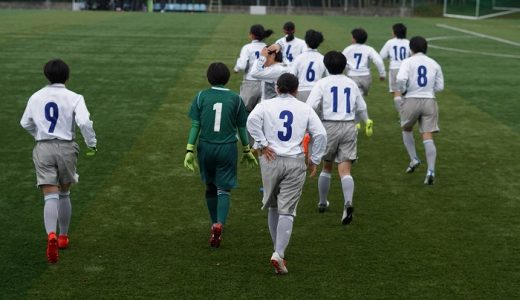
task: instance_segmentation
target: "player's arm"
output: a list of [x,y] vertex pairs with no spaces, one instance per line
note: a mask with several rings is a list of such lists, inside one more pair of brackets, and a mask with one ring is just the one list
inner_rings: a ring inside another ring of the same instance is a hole
[[326,131],[321,121],[318,116],[314,110],[310,110],[309,116],[309,120],[307,128],[312,140],[311,153],[310,161],[315,165],[319,165],[324,154],[326,149],[327,141],[327,136]]
[[249,58],[248,52],[247,49],[247,44],[246,46],[242,47],[239,57],[236,62],[234,69],[234,70],[236,73],[240,71],[241,70],[245,70],[247,66]]
[[389,57],[389,50],[388,52],[389,46],[389,42],[386,42],[382,49],[380,50],[379,54],[383,60],[384,59],[385,59]]
[[186,148],[186,153],[184,162],[184,166],[188,169],[192,171],[194,171],[198,166],[194,156],[195,144],[198,138],[200,131],[200,122],[197,120],[192,120],[191,127],[189,133],[188,140]]
[[37,128],[31,116],[30,104],[32,102],[29,100],[28,104],[21,119],[20,124],[31,136],[35,137],[37,132]]
[[258,150],[264,148],[268,146],[268,142],[263,131],[263,103],[259,103],[253,110],[249,115],[247,119],[247,129],[249,133],[252,137],[255,142],[253,148]]
[[322,94],[320,81],[318,81],[313,87],[307,99],[306,103],[310,106],[315,110],[317,110],[321,101],[323,98],[323,94]]
[[90,114],[87,108],[84,100],[81,95],[80,98],[74,110],[75,116],[75,121],[81,132],[84,138],[85,144],[92,150],[87,153],[89,155],[93,155],[97,149],[96,150],[97,142],[96,135],[93,127],[93,123],[90,119]]
[[356,116],[360,119],[362,120],[365,125],[365,133],[368,137],[372,136],[373,132],[373,121],[369,118],[368,113],[366,102],[362,96],[361,92],[358,91],[357,96],[355,102],[356,111]]
[[397,74],[396,79],[396,83],[400,92],[404,95],[406,93],[409,74],[409,64],[407,59],[405,59],[402,63]]
[[372,60],[376,66],[378,70],[380,79],[383,80],[385,79],[386,75],[386,73],[384,63],[382,57],[373,49],[371,49],[370,52],[370,56]]
[[443,90],[444,88],[444,82],[442,70],[440,66],[438,64],[437,66],[437,71],[435,77],[434,91],[437,92],[439,92]]
[[238,102],[237,125],[237,129],[240,140],[243,146],[243,152],[241,160],[241,163],[246,163],[250,167],[257,166],[258,163],[251,150],[249,143],[249,138],[247,132],[246,126],[247,120],[247,112],[243,102],[239,96]]

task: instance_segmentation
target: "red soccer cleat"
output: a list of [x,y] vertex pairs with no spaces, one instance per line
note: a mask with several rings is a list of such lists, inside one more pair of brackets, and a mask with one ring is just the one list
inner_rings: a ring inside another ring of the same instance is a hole
[[58,238],[58,245],[59,249],[64,249],[68,248],[69,244],[69,240],[68,235],[59,235]]
[[221,236],[222,232],[222,224],[220,223],[216,223],[212,225],[211,230],[210,244],[212,248],[213,247],[218,248],[220,245],[222,238]]
[[54,232],[50,232],[48,236],[48,241],[47,248],[46,252],[48,261],[53,264],[57,262],[58,260],[58,240],[56,235]]

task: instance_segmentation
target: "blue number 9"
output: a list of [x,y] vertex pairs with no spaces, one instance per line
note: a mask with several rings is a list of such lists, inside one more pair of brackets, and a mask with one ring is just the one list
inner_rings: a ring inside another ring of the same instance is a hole
[[280,131],[278,131],[278,138],[282,141],[289,141],[292,135],[292,128],[291,126],[293,122],[293,116],[292,112],[285,110],[281,112],[279,116],[280,119],[285,121],[283,124],[284,128],[286,128],[286,132]]
[[48,133],[53,133],[57,122],[58,121],[59,113],[57,104],[53,102],[50,102],[45,105],[45,118],[51,123],[49,128]]

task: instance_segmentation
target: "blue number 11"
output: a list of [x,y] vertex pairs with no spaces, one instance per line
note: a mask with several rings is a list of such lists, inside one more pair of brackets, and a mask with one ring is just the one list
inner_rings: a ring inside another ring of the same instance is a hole
[[[331,88],[331,92],[333,96],[333,108],[332,106],[333,112],[338,112],[338,87],[335,86]],[[346,97],[346,112],[349,113],[351,112],[350,95],[350,87],[349,89],[348,87],[344,89],[344,93]]]

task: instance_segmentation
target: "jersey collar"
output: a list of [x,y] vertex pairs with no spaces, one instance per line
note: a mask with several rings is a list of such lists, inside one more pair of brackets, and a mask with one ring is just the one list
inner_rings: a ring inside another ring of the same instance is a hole
[[211,89],[226,91],[229,91],[229,89],[222,87],[224,86],[218,85],[216,86],[212,86]]
[[48,85],[50,87],[65,87],[65,85],[64,84],[57,83]]

